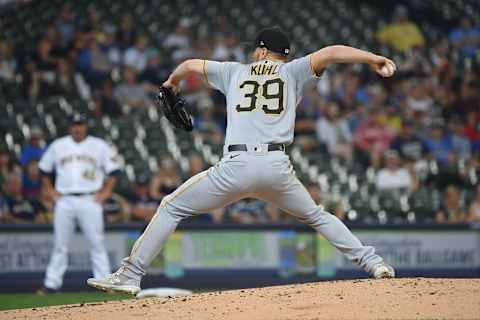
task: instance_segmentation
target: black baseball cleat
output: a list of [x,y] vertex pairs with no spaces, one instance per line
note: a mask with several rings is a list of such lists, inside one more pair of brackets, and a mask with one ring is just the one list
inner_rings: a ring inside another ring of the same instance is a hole
[[54,289],[43,286],[41,288],[36,291],[36,294],[41,296],[51,294],[59,293],[59,291],[58,289]]

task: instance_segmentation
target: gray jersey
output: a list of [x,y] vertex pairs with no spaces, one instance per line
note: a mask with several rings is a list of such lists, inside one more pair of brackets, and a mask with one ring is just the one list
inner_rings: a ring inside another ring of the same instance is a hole
[[293,141],[296,107],[301,99],[305,83],[316,75],[311,67],[310,55],[287,63],[277,61],[263,60],[248,64],[243,64],[235,62],[222,62],[206,61],[204,67],[205,76],[209,84],[226,95],[227,107],[227,128],[225,145],[237,144],[282,143],[289,144]]

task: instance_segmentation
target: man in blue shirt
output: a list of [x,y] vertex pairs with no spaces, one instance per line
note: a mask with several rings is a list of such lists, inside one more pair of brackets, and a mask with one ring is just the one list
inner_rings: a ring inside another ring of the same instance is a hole
[[449,40],[453,43],[454,47],[458,48],[462,50],[465,56],[474,56],[477,50],[480,46],[480,27],[474,27],[471,22],[468,18],[464,17],[460,21],[459,27],[452,30],[449,35]]
[[449,153],[453,151],[452,143],[450,137],[446,136],[444,133],[443,127],[439,125],[434,125],[431,130],[430,137],[426,139],[425,143],[429,152],[433,157],[433,159],[443,165],[447,163],[448,159]]
[[24,168],[33,160],[39,161],[45,150],[45,148],[41,146],[42,133],[39,128],[32,128],[29,143],[23,146],[20,156],[20,162],[23,168]]

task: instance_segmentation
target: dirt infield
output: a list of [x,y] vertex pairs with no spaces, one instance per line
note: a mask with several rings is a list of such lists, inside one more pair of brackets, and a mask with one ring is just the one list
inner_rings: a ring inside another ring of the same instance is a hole
[[41,308],[14,310],[0,313],[0,319],[69,319],[73,320],[108,319],[120,320],[125,319],[193,319],[197,320],[210,319],[220,320],[233,319],[273,319],[277,320],[318,319],[480,319],[480,279],[449,279],[403,278],[404,279],[336,281],[218,292],[198,294],[186,297],[170,298],[155,298]]

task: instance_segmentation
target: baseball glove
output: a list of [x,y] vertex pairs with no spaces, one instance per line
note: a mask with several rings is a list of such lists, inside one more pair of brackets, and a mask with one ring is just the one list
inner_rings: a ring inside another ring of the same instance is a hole
[[193,123],[191,115],[186,111],[185,107],[187,106],[186,101],[168,87],[163,86],[159,88],[159,92],[157,95],[157,102],[162,111],[165,116],[170,122],[174,127],[188,131],[193,131]]

